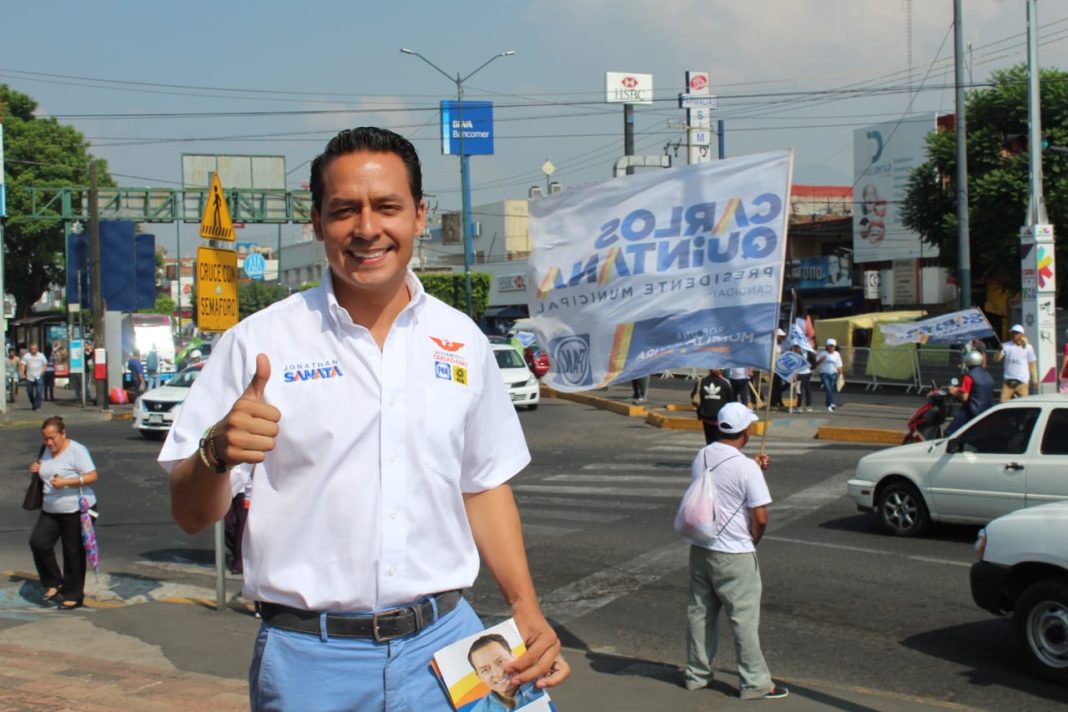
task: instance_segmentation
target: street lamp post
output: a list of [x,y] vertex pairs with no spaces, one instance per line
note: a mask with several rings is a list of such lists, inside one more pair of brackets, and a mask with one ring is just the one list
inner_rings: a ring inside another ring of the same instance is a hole
[[464,261],[466,304],[466,309],[469,316],[474,318],[472,297],[471,264],[473,256],[471,252],[470,219],[470,194],[468,159],[464,149],[463,108],[463,84],[469,79],[497,58],[515,55],[515,50],[506,50],[494,55],[463,77],[458,73],[453,77],[421,54],[410,49],[401,48],[400,52],[418,57],[456,85],[457,97],[457,115],[459,126],[459,149],[462,205],[462,230]]

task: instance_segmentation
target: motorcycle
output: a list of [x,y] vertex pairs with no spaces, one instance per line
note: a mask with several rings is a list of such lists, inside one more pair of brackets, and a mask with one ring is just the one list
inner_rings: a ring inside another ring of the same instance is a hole
[[928,394],[925,402],[910,418],[908,422],[908,433],[904,436],[903,444],[928,441],[943,437],[943,425],[950,419],[954,412],[956,403],[956,398],[948,389],[935,387]]

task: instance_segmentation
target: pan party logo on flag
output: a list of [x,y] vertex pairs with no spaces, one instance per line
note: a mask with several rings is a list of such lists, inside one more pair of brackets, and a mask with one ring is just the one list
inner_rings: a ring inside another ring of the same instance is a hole
[[[739,257],[745,260],[760,260],[775,253],[780,239],[774,225],[782,215],[783,199],[775,193],[763,193],[747,202],[736,196],[721,203],[711,202],[675,206],[659,213],[641,207],[604,223],[593,243],[594,253],[583,261],[575,261],[569,268],[551,266],[542,270],[538,280],[537,297],[542,300],[555,291],[579,286],[584,283],[607,287],[615,278],[655,274],[662,274],[735,262]],[[702,286],[723,285],[748,278],[745,270],[736,270],[702,275]]]

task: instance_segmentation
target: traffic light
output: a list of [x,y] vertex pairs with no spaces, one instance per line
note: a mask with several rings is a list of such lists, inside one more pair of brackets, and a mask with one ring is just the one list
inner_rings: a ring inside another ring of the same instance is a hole
[[[1018,154],[1028,151],[1029,138],[1027,134],[1011,133],[1002,133],[1002,143],[1005,151],[1009,154]],[[1052,145],[1052,139],[1048,136],[1042,136],[1040,144],[1042,151],[1049,150]]]

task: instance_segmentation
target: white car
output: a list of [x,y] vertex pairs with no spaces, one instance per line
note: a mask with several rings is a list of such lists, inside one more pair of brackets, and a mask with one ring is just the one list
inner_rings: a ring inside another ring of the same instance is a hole
[[1068,682],[1068,552],[1065,547],[1068,536],[1068,502],[1059,502],[1015,512],[992,521],[980,532],[976,546],[979,560],[971,567],[970,580],[973,599],[977,605],[998,615],[1012,613],[1018,640],[1032,670],[1042,676],[1064,683]]
[[854,479],[847,483],[848,492],[862,511],[875,512],[886,529],[898,536],[913,536],[922,532],[932,521],[981,525],[1017,509],[1068,499],[1068,398],[1058,394],[1028,396],[995,406],[967,424],[952,437],[900,446],[867,455],[859,461]]
[[532,410],[537,409],[540,399],[540,387],[537,379],[530,371],[525,362],[523,357],[515,347],[505,344],[492,344],[492,349],[504,381],[513,402],[518,407],[526,407]]
[[202,369],[203,362],[181,371],[160,387],[147,391],[136,399],[133,410],[133,428],[147,439],[161,439],[166,436],[178,414],[182,404],[189,392],[190,388]]

